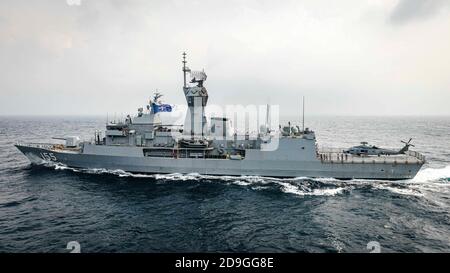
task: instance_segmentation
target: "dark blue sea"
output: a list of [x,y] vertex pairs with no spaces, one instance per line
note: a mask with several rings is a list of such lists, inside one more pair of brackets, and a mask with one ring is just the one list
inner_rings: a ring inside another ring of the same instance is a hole
[[81,245],[81,252],[368,252],[367,244],[372,241],[378,242],[382,252],[450,252],[450,117],[310,117],[306,124],[315,131],[320,146],[335,147],[349,147],[363,141],[382,146],[401,148],[400,140],[413,139],[414,149],[426,155],[428,162],[414,179],[394,182],[363,180],[342,181],[333,179],[275,179],[259,177],[212,177],[195,174],[183,175],[134,175],[118,170],[76,170],[59,166],[53,167],[32,167],[26,158],[13,146],[16,141],[45,142],[56,136],[79,135],[86,139],[92,138],[95,130],[103,130],[106,119],[98,117],[0,117],[0,252],[67,252],[67,242],[76,241]]

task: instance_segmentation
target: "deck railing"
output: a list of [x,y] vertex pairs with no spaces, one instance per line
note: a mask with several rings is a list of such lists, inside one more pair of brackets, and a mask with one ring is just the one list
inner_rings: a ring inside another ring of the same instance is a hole
[[78,147],[70,148],[64,146],[60,144],[42,143],[27,143],[17,142],[16,144],[20,146],[24,146],[27,147],[44,149],[52,151],[58,151],[73,152],[77,153],[81,151],[82,147]]
[[329,148],[323,148],[318,150],[317,157],[324,163],[356,163],[363,164],[367,163],[390,164],[420,164],[425,162],[425,156],[417,152],[413,151],[408,151],[404,154],[396,155],[356,155],[345,153],[343,149]]
[[54,146],[54,144],[42,143],[27,143],[17,142],[16,144],[20,146],[30,147],[35,148],[48,149],[52,149]]

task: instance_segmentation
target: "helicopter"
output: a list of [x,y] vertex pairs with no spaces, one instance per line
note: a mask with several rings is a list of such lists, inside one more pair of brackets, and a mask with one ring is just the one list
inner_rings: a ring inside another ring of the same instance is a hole
[[361,145],[355,146],[343,151],[344,153],[348,154],[359,155],[357,156],[366,155],[396,155],[405,154],[409,149],[409,147],[415,147],[412,143],[411,145],[412,138],[410,138],[407,142],[402,140],[401,142],[405,144],[405,146],[399,150],[394,150],[381,148],[373,145],[368,145],[368,142],[361,142]]

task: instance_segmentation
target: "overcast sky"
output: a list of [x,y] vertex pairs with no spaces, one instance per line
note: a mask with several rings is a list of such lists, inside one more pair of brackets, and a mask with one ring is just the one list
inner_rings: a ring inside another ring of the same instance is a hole
[[207,85],[211,104],[280,104],[281,115],[298,115],[301,95],[307,97],[307,112],[311,115],[450,115],[450,0],[411,0],[285,1],[271,0],[253,1],[83,0],[77,5],[78,0],[0,0],[0,115],[34,114],[47,115],[99,115],[134,112],[137,107],[142,106],[156,88],[165,94],[165,102],[177,104],[185,103],[182,90],[181,53],[187,50],[189,66],[193,69],[204,69],[208,75]]

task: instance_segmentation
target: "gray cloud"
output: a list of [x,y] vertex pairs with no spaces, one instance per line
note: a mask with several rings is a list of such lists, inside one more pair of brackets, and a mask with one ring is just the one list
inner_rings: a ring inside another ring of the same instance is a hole
[[279,104],[283,114],[298,115],[300,96],[306,95],[310,114],[366,114],[450,114],[450,79],[447,74],[450,69],[450,37],[442,33],[450,33],[450,17],[443,16],[432,18],[418,28],[393,28],[384,21],[389,15],[395,2],[351,0],[332,2],[328,0],[279,1],[275,0],[222,1],[202,0],[83,0],[81,6],[68,6],[65,0],[1,0],[0,5],[0,114],[81,114],[132,113],[147,100],[155,89],[162,90],[168,103],[185,104],[182,92],[181,53],[187,50],[189,65],[192,69],[205,69],[208,75],[207,87],[210,92],[210,104]]
[[429,18],[435,15],[440,11],[447,8],[449,5],[449,0],[399,0],[398,4],[396,5],[389,18],[393,24],[401,24],[416,20],[425,19]]

